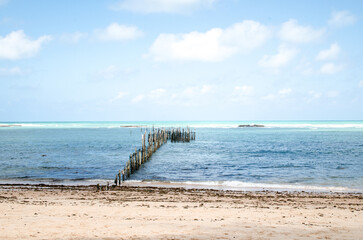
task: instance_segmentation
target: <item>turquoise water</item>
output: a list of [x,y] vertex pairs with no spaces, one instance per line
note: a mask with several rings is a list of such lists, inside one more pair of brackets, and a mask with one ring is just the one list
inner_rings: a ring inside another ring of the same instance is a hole
[[[160,148],[148,163],[144,164],[140,170],[131,177],[130,181],[181,182],[185,184],[201,184],[209,186],[274,188],[304,190],[363,191],[363,121],[241,121],[229,122],[47,122],[25,123],[0,123],[0,151],[0,182],[22,182],[75,183],[79,182],[92,184],[113,179],[118,170],[122,169],[130,153],[141,146],[141,135],[144,129],[119,127],[128,125],[147,127],[189,126],[196,129],[198,139],[189,143],[168,143]],[[237,128],[241,124],[255,124],[264,124],[265,128]]]
[[144,126],[153,127],[151,126],[160,127],[183,127],[187,126],[199,128],[234,128],[239,126],[237,125],[248,124],[263,124],[267,128],[310,128],[333,129],[363,129],[363,121],[155,121],[151,121],[113,122],[106,122],[101,122],[0,122],[0,127],[6,125],[20,125],[21,127],[34,128],[117,128],[121,126]]

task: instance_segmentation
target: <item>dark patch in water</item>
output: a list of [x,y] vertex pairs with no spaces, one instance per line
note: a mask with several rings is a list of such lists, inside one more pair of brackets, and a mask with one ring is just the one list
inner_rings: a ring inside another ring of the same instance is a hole
[[39,167],[39,169],[43,169],[54,170],[67,170],[72,168],[66,167],[59,167],[45,166],[41,166],[43,167]]
[[295,152],[288,150],[260,150],[258,151],[253,152],[251,153],[258,154],[295,154]]

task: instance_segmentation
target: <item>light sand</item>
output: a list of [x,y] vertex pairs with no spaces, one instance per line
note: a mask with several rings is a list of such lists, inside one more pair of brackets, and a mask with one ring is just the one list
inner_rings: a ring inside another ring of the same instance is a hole
[[206,190],[187,190],[175,188],[125,187],[107,191],[97,191],[95,187],[71,187],[11,186],[1,185],[0,190],[0,239],[186,239],[363,239],[363,198],[361,194],[284,193],[268,192],[241,192]]

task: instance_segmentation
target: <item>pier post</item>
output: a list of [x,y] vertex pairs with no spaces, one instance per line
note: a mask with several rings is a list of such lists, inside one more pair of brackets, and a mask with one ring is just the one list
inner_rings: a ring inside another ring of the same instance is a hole
[[128,174],[127,178],[129,178],[132,172],[131,165],[132,167],[132,155],[131,153],[130,158],[128,165]]
[[138,152],[139,158],[138,157],[139,161],[139,168],[142,164],[142,160],[141,151],[139,148]]
[[118,178],[118,186],[121,186],[121,172],[119,169]]
[[[129,159],[126,164],[123,170],[119,170],[118,174],[116,174],[115,183],[116,185],[121,186],[122,182],[129,178],[134,173],[141,167],[141,165],[150,160],[152,156],[159,148],[170,140],[172,142],[189,142],[196,139],[196,132],[190,129],[188,126],[185,128],[177,127],[179,128],[154,128],[154,125],[151,130],[145,128],[145,132],[142,134],[141,145],[143,145],[139,149],[135,147],[135,152],[129,155]],[[143,130],[141,128],[141,133]]]

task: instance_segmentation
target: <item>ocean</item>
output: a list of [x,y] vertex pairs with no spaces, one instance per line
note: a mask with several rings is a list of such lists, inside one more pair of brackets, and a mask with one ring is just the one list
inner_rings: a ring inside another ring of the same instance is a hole
[[[128,181],[132,183],[146,183],[173,184],[193,187],[198,186],[221,189],[241,189],[311,191],[363,192],[363,121],[235,121],[215,122],[211,121],[197,122],[188,122],[22,122],[0,122],[0,183],[17,183],[80,184],[112,183],[117,171],[123,168],[131,153],[137,148],[141,148],[141,136],[145,128],[158,127],[189,127],[196,131],[196,140],[188,143],[166,143]],[[263,124],[263,128],[242,128],[237,126],[244,124]],[[132,128],[120,126],[140,126]]]

